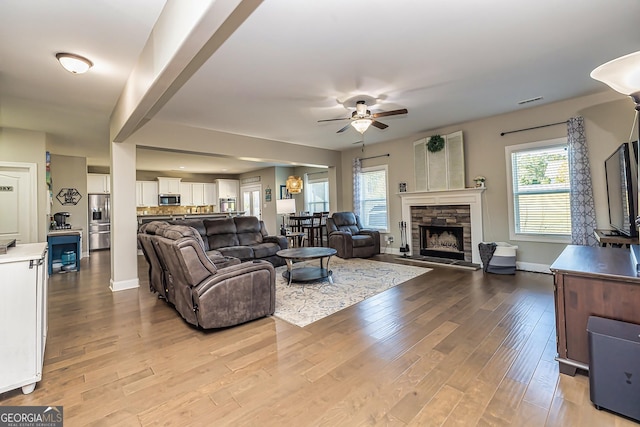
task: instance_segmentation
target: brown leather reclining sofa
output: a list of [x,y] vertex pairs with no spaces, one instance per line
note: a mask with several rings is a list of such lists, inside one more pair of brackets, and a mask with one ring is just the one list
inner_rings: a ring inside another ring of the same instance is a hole
[[[211,248],[214,232],[210,232],[206,244],[196,227],[154,221],[140,227],[138,239],[149,266],[150,289],[175,307],[187,322],[206,329],[227,327],[272,314],[275,310],[275,271],[272,264],[263,259],[256,259],[255,254],[264,255],[267,260],[280,249],[279,243],[261,241],[257,243],[256,251],[249,252],[245,249],[232,246],[225,252],[240,255],[243,259],[223,254],[223,247]],[[229,231],[231,224],[204,224],[210,220],[203,220],[201,230],[218,230]],[[227,234],[222,240],[231,242],[250,241],[247,237],[236,236],[236,240]],[[256,217],[245,217],[240,223],[247,226],[258,221]],[[270,243],[278,248],[266,249],[263,243]],[[230,221],[241,217],[210,221]],[[259,224],[258,231],[261,235],[264,224]]]

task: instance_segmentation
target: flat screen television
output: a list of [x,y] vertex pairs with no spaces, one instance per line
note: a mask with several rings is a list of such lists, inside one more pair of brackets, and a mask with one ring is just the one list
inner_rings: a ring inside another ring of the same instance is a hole
[[609,216],[610,226],[619,234],[630,237],[634,237],[638,235],[638,231],[635,225],[635,221],[637,209],[638,159],[637,151],[638,147],[637,141],[630,144],[628,143],[621,144],[612,155],[605,160],[605,170],[607,189]]

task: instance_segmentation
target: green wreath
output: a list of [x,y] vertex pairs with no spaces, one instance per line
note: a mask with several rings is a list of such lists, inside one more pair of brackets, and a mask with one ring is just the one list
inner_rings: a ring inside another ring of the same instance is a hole
[[435,135],[431,136],[428,143],[427,144],[427,149],[431,152],[433,153],[441,151],[444,148],[445,142],[444,138],[439,135]]

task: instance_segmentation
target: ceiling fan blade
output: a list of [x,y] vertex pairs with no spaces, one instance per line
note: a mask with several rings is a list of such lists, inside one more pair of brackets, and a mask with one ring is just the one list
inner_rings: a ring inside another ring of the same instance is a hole
[[405,109],[397,109],[399,110],[395,110],[389,111],[376,113],[372,115],[372,118],[384,117],[389,116],[403,114],[407,114],[409,110]]
[[348,124],[336,132],[337,133],[341,133],[347,130],[351,125],[350,123]]
[[320,122],[339,121],[344,120],[348,120],[352,119],[349,117],[345,117],[347,118],[328,119],[320,120],[317,121]]
[[353,145],[358,144],[364,144],[364,140],[359,140],[361,141],[357,141],[352,143]]
[[389,126],[385,124],[377,121],[375,120],[373,120],[371,124],[371,125],[376,127],[380,129],[385,129]]

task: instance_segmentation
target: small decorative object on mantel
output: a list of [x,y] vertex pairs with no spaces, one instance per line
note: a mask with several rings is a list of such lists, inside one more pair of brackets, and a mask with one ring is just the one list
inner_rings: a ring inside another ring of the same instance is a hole
[[428,151],[433,153],[441,151],[444,147],[445,143],[445,141],[443,137],[437,134],[430,137],[427,146]]
[[477,176],[472,180],[474,180],[476,188],[484,188],[486,179],[484,176]]
[[407,192],[407,183],[405,182],[400,182],[399,185],[399,192]]

